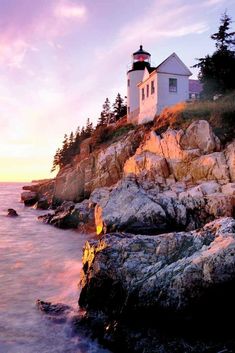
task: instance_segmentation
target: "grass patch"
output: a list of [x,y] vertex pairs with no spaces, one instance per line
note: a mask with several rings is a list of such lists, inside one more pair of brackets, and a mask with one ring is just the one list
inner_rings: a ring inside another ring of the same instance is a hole
[[167,108],[155,119],[154,128],[157,133],[162,133],[169,127],[176,129],[180,128],[185,129],[195,120],[207,120],[212,127],[214,132],[220,139],[223,144],[224,144],[232,140],[235,136],[235,92],[228,94],[215,101],[199,101],[191,103],[181,103],[169,108]]

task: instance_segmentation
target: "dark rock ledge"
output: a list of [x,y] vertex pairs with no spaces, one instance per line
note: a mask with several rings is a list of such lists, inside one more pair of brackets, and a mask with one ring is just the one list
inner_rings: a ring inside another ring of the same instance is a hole
[[81,282],[81,292],[79,302],[80,307],[86,310],[86,314],[79,325],[92,328],[95,335],[115,352],[173,353],[192,352],[234,352],[235,342],[232,323],[234,319],[235,309],[235,220],[231,218],[222,218],[205,225],[202,229],[189,232],[178,232],[151,236],[116,233],[104,235],[100,240],[87,242],[84,248],[83,259],[83,274]]

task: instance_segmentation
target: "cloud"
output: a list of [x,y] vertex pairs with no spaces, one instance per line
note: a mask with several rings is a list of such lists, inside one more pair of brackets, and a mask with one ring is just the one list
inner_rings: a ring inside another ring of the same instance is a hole
[[41,0],[34,1],[28,0],[14,1],[16,0],[8,0],[8,2],[0,3],[1,18],[0,27],[0,64],[4,64],[12,68],[21,69],[26,56],[31,51],[38,50],[37,44],[43,41],[52,42],[58,38],[63,37],[76,29],[76,23],[84,20],[87,16],[87,11],[85,6],[81,4],[74,4],[67,0],[51,0],[48,2]]
[[58,5],[55,9],[55,15],[60,18],[69,19],[80,19],[85,17],[86,15],[86,9],[84,5],[75,5],[71,4],[67,3],[69,4],[62,4]]

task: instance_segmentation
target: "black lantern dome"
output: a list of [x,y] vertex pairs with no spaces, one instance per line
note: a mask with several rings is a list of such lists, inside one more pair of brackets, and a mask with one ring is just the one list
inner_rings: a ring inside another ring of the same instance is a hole
[[143,46],[141,44],[139,50],[133,53],[133,62],[132,69],[135,70],[142,70],[146,67],[150,67],[151,61],[151,54],[146,51],[143,50]]

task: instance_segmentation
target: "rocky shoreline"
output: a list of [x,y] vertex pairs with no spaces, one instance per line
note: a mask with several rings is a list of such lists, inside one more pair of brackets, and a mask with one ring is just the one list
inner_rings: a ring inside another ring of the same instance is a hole
[[234,217],[235,195],[235,140],[223,147],[206,120],[196,120],[185,131],[168,129],[160,135],[153,128],[136,128],[105,148],[90,153],[85,140],[80,157],[75,157],[72,163],[61,170],[55,179],[31,186],[22,195],[22,202],[36,208],[51,209],[49,213],[38,218],[44,222],[64,229],[69,228],[98,233],[98,240],[85,244],[83,256],[83,271],[79,304],[87,312],[77,325],[92,328],[94,335],[116,352],[217,352],[233,352],[235,348],[229,318],[233,318],[235,307],[233,299],[235,279],[235,222]]
[[200,230],[189,232],[169,233],[156,236],[150,236],[114,233],[103,236],[100,240],[89,242],[85,245],[83,257],[83,274],[81,282],[82,288],[79,301],[79,306],[87,311],[85,319],[102,339],[116,352],[124,350],[127,352],[215,352],[222,345],[225,352],[229,352],[232,342],[235,349],[235,343],[231,324],[235,311],[234,301],[235,259],[235,220],[231,218],[222,218],[206,225]]

